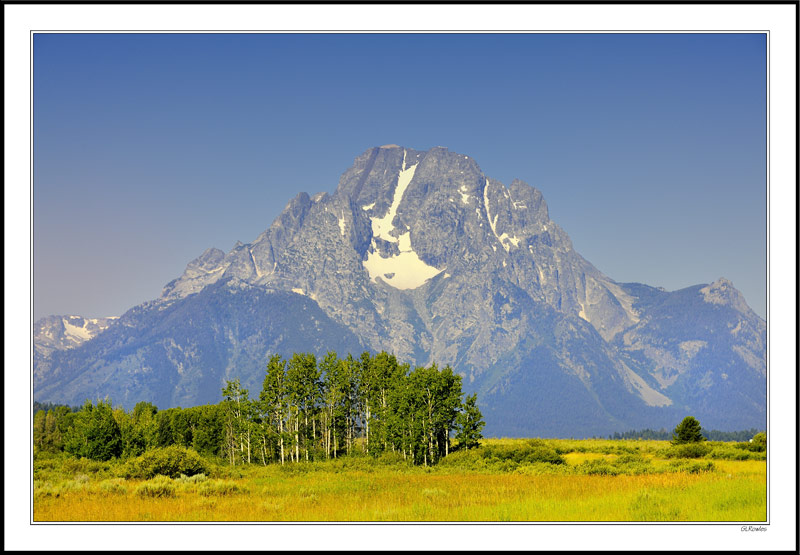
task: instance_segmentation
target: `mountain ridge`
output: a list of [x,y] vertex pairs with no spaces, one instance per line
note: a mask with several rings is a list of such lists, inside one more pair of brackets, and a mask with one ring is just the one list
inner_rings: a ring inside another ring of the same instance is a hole
[[[168,306],[183,303],[214,285],[222,296],[225,288],[256,287],[267,295],[289,291],[313,302],[334,325],[350,331],[360,347],[375,351],[386,350],[413,364],[449,364],[464,377],[465,385],[483,393],[483,406],[502,420],[533,409],[520,410],[532,391],[544,386],[541,408],[564,390],[592,410],[577,411],[570,422],[545,426],[531,419],[530,434],[545,429],[574,435],[582,429],[625,429],[666,426],[683,410],[693,410],[722,422],[746,422],[757,428],[765,420],[766,324],[748,306],[741,295],[726,278],[669,293],[643,284],[621,284],[606,276],[574,250],[568,235],[551,219],[542,192],[516,178],[507,186],[483,174],[474,159],[439,146],[424,152],[386,144],[366,151],[342,174],[334,193],[297,194],[268,228],[251,243],[238,242],[228,253],[211,247],[189,263],[182,275],[166,284],[160,297],[151,302],[153,319]],[[667,323],[681,316],[675,311],[703,316],[691,335]],[[712,399],[719,393],[729,400],[736,398],[735,379],[755,389],[727,409]],[[101,364],[93,354],[85,361],[124,373],[132,371],[112,356]],[[699,362],[715,367],[700,375]],[[53,391],[40,376],[40,391]],[[575,424],[594,417],[596,424]],[[520,401],[504,402],[521,392]],[[502,424],[486,431],[504,432]]]

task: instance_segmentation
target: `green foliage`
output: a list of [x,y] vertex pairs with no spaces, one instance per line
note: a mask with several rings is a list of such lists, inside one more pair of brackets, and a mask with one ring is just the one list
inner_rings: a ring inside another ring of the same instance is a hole
[[713,472],[716,468],[713,462],[709,461],[701,462],[698,461],[687,464],[685,468],[686,472],[694,474],[708,472]]
[[192,415],[191,421],[193,426],[192,444],[192,448],[199,453],[208,456],[218,455],[222,446],[223,436],[223,416],[219,405],[205,405],[187,409]]
[[602,475],[615,476],[621,474],[622,470],[615,465],[603,459],[596,459],[592,460],[588,460],[576,466],[576,469],[579,473],[589,475]]
[[[160,411],[153,403],[138,402],[130,413],[120,408],[112,410],[109,402],[89,403],[73,414],[67,406],[37,411],[33,425],[35,453],[64,451],[75,456],[103,460],[121,457],[131,461],[132,474],[152,476],[161,470],[150,470],[147,465],[156,464],[159,450],[177,446],[210,457],[225,457],[230,465],[308,462],[362,453],[426,466],[435,464],[452,452],[451,435],[455,430],[459,448],[478,447],[484,422],[474,394],[463,400],[462,379],[449,366],[439,369],[436,364],[411,370],[408,364],[400,364],[394,355],[385,352],[340,358],[331,350],[319,363],[312,353],[294,353],[288,361],[274,354],[269,361],[259,398],[253,400],[238,378],[225,383],[220,404],[183,409],[179,407]],[[177,476],[166,461],[163,474]]]
[[222,389],[223,399],[222,406],[224,423],[223,428],[223,449],[231,464],[251,462],[252,450],[252,442],[254,427],[254,416],[256,412],[256,407],[249,396],[249,391],[241,386],[240,381],[237,377],[234,381],[226,381],[226,387]]
[[156,446],[157,420],[157,407],[151,403],[142,401],[136,404],[130,415],[121,410],[115,411],[115,415],[122,431],[123,441],[123,457],[127,458],[140,455],[146,450]]
[[703,442],[706,438],[702,435],[701,426],[698,420],[691,416],[687,416],[682,421],[674,430],[672,442],[675,445]]
[[499,445],[485,446],[481,448],[481,456],[489,462],[504,461],[511,461],[518,464],[525,463],[533,463],[542,462],[552,464],[565,464],[565,460],[557,453],[555,449],[540,439],[529,439],[519,446],[509,446]]
[[174,483],[168,476],[158,475],[149,480],[145,481],[136,488],[136,494],[143,497],[152,497],[157,498],[170,497],[174,496],[176,488]]
[[55,412],[64,409],[68,412],[77,412],[81,407],[71,407],[67,405],[55,403],[34,401],[32,407],[34,416],[41,411],[47,412],[50,411],[54,411]]
[[123,495],[127,493],[127,488],[124,484],[118,477],[114,479],[102,481],[99,486],[101,493],[108,495]]
[[659,430],[648,429],[636,430],[630,430],[622,433],[618,432],[609,435],[607,439],[631,439],[654,440],[669,440],[672,436],[670,432],[663,428]]
[[176,479],[182,475],[191,476],[198,474],[207,474],[210,470],[210,464],[192,449],[173,445],[165,448],[157,448],[146,452],[142,455],[129,461],[125,469],[126,477],[150,478],[161,475]]
[[707,456],[712,459],[725,460],[758,460],[761,458],[758,453],[753,453],[737,448],[739,446],[731,446],[723,444],[719,446],[714,446],[711,451]]
[[712,447],[703,443],[695,442],[693,443],[688,443],[672,445],[661,453],[662,456],[666,458],[701,458],[707,455],[712,451]]
[[72,413],[71,408],[64,406],[54,406],[56,407],[48,410],[43,409],[34,413],[33,426],[33,436],[34,448],[40,451],[55,452],[63,450],[64,446],[63,435],[63,431],[65,415]]
[[707,430],[703,429],[703,435],[710,441],[730,442],[735,441],[746,441],[758,433],[758,429],[753,428],[748,430],[732,431]]
[[710,472],[714,471],[716,467],[712,461],[703,461],[677,460],[670,463],[670,466],[673,471],[684,472],[695,474],[705,472]]
[[483,437],[481,431],[485,425],[480,411],[477,406],[477,394],[470,395],[472,396],[467,396],[461,412],[459,414],[456,419],[456,424],[458,431],[456,438],[459,444],[459,448],[469,449],[479,446],[479,440]]
[[512,472],[532,475],[555,474],[569,473],[569,466],[550,444],[540,439],[517,440],[510,444],[489,443],[474,449],[457,451],[444,458],[439,464],[443,469],[457,469],[485,473]]
[[88,400],[75,416],[65,436],[64,449],[75,456],[104,461],[121,456],[123,449],[122,432],[114,417],[110,401],[99,401],[95,406]]
[[[640,430],[630,430],[622,433],[618,432],[609,435],[607,439],[629,439],[652,440],[672,440],[672,433],[665,429],[655,430],[649,428]],[[701,429],[701,433],[707,440],[712,441],[728,442],[735,441],[747,441],[759,431],[756,429],[733,431],[726,431]]]
[[[331,350],[319,363],[312,354],[295,353],[287,362],[276,354],[269,359],[262,389],[247,419],[253,425],[249,432],[260,462],[302,462],[351,456],[360,451],[375,458],[389,452],[414,464],[433,465],[450,452],[450,432],[457,428],[457,420],[466,405],[470,410],[467,430],[474,443],[479,436],[483,423],[474,397],[462,407],[461,379],[449,366],[440,370],[434,365],[410,370],[408,365],[399,363],[394,355],[383,352],[373,355],[366,351],[356,360],[351,354],[342,360]],[[228,446],[229,462],[235,464],[244,458],[230,455],[247,444],[247,433],[237,432],[233,423],[240,419],[232,411],[232,390],[225,389],[228,416],[224,441]]]
[[738,443],[734,446],[739,449],[754,452],[766,452],[767,446],[767,438],[765,432],[758,432],[749,441]]
[[248,489],[234,481],[228,480],[217,479],[215,480],[209,480],[201,481],[197,490],[200,495],[205,496],[224,496],[244,493],[248,493]]
[[66,458],[61,465],[61,470],[66,473],[71,475],[84,474],[90,474],[97,475],[105,472],[111,469],[110,463],[106,462],[96,461],[84,458]]

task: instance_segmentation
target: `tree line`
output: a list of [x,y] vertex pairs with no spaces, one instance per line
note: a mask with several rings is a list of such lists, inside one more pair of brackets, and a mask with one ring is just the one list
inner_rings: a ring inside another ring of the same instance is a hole
[[400,364],[394,355],[385,352],[340,358],[335,352],[329,352],[320,361],[311,353],[294,353],[288,360],[273,354],[267,365],[261,391],[255,396],[243,387],[239,379],[226,381],[221,403],[184,409],[174,408],[160,411],[150,402],[139,402],[131,412],[112,407],[110,401],[87,402],[75,413],[65,406],[37,412],[34,417],[34,445],[41,450],[62,450],[77,456],[103,460],[137,456],[152,448],[174,445],[192,448],[203,455],[223,457],[231,464],[282,464],[329,459],[359,453],[375,456],[391,452],[414,464],[432,465],[452,451],[454,439],[459,448],[477,447],[484,424],[475,395],[464,396],[461,377],[448,366],[439,369],[436,364],[412,369],[409,364]]
[[[654,440],[672,440],[674,432],[663,428],[656,430],[647,428],[640,430],[630,430],[622,433],[618,432],[608,435],[608,439],[631,439]],[[756,428],[737,431],[731,431],[709,430],[701,428],[700,432],[706,440],[729,442],[736,441],[740,442],[747,441],[760,431]]]

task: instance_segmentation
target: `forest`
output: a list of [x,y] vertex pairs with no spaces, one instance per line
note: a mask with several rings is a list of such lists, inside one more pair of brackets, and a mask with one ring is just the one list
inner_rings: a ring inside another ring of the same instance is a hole
[[129,411],[112,406],[112,400],[87,401],[76,411],[67,406],[43,405],[33,418],[34,452],[65,452],[73,456],[100,461],[138,457],[153,449],[174,446],[191,449],[201,456],[225,459],[231,466],[246,464],[294,463],[333,459],[355,453],[376,456],[390,452],[415,465],[432,466],[452,451],[454,443],[461,448],[477,447],[484,423],[474,394],[465,398],[460,377],[449,366],[439,369],[436,364],[412,369],[386,352],[341,358],[331,351],[320,361],[311,353],[294,353],[288,360],[274,354],[267,363],[262,390],[256,395],[243,388],[239,379],[227,380],[219,403],[187,408],[160,409],[144,400]]

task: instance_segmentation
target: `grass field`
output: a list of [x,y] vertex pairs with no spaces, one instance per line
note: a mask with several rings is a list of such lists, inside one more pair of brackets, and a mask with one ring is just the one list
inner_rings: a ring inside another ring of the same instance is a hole
[[53,456],[34,459],[34,521],[304,521],[435,521],[452,522],[475,521],[726,521],[745,522],[766,520],[766,463],[761,452],[746,460],[728,460],[739,456],[725,444],[713,443],[714,450],[702,458],[689,459],[672,457],[667,441],[601,440],[538,440],[485,440],[481,449],[454,453],[434,467],[411,467],[392,455],[374,459],[363,456],[322,462],[263,466],[216,466],[208,475],[174,478],[157,476],[149,480],[125,478],[122,463],[103,463]]

